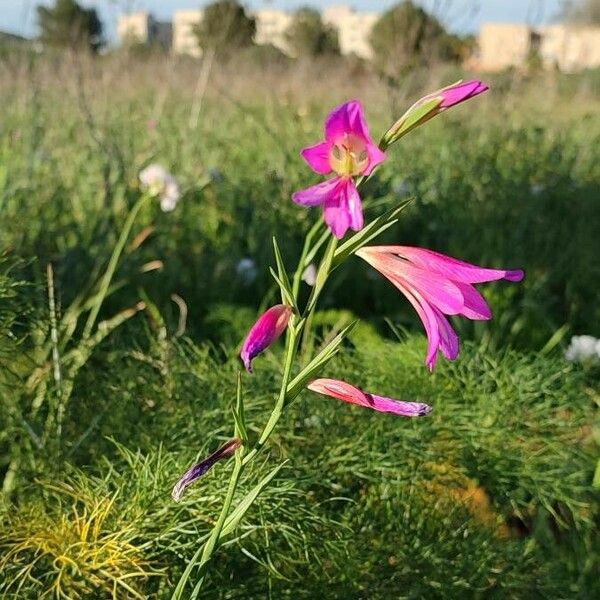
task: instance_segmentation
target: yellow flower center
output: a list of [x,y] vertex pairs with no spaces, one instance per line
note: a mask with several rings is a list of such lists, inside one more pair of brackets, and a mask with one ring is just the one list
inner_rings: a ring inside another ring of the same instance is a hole
[[355,176],[360,174],[365,170],[368,165],[368,158],[367,147],[364,141],[352,134],[345,134],[342,138],[338,139],[331,149],[329,159],[331,169],[341,176]]

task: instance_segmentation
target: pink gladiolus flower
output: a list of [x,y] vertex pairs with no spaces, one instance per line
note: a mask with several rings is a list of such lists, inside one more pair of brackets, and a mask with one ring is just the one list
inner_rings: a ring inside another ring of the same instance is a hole
[[489,320],[493,315],[484,298],[472,284],[481,283],[503,279],[514,282],[522,281],[524,274],[522,270],[501,270],[485,268],[463,262],[430,250],[413,247],[397,246],[376,246],[362,248],[355,253],[362,258],[382,274],[404,294],[415,309],[424,324],[428,339],[428,351],[425,364],[432,370],[435,366],[439,349],[448,360],[455,360],[459,353],[459,339],[445,315],[460,315],[473,320]]
[[334,109],[327,118],[325,125],[325,140],[313,146],[304,148],[301,153],[308,165],[318,174],[326,175],[333,172],[336,176],[319,184],[297,192],[292,195],[292,199],[299,204],[310,207],[319,205],[323,206],[325,221],[336,238],[342,238],[350,227],[355,231],[362,229],[364,222],[360,197],[353,178],[362,175],[369,176],[374,168],[385,160],[385,155],[371,139],[360,101],[349,101]]
[[429,405],[421,403],[400,401],[364,392],[357,388],[343,381],[323,378],[312,382],[306,387],[312,391],[325,395],[350,403],[373,409],[380,412],[392,413],[400,416],[411,417],[424,416],[431,412],[432,408]]
[[425,101],[437,97],[441,97],[442,101],[437,110],[440,112],[445,109],[449,108],[476,96],[488,90],[490,86],[478,80],[473,80],[465,82],[461,82],[433,93],[418,102],[421,104]]
[[252,374],[252,360],[259,354],[276,341],[281,335],[286,328],[293,311],[290,306],[279,304],[270,308],[258,319],[249,332],[244,342],[240,356],[248,372]]
[[234,438],[221,447],[215,452],[199,463],[193,466],[181,477],[172,490],[172,498],[177,502],[179,502],[185,490],[193,483],[207,472],[217,462],[233,455],[238,448],[242,445],[242,441],[238,438]]

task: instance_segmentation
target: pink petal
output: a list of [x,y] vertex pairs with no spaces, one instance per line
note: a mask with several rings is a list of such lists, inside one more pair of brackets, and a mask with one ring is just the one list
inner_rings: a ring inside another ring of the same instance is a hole
[[441,91],[439,95],[443,98],[440,108],[442,109],[449,108],[466,100],[476,96],[488,90],[489,86],[478,80],[471,80],[446,89]]
[[370,141],[367,145],[367,154],[369,158],[369,163],[363,174],[368,177],[377,166],[385,161],[386,157],[385,153],[375,144]]
[[252,360],[277,340],[286,328],[293,311],[290,306],[279,304],[270,308],[260,316],[249,332],[244,342],[240,356],[248,372],[252,373]]
[[456,284],[463,294],[464,302],[464,307],[460,314],[465,317],[474,320],[488,320],[492,318],[492,313],[490,308],[486,301],[478,290],[470,284],[458,283]]
[[504,279],[515,282],[521,281],[524,276],[523,270],[504,270],[485,268],[462,261],[431,250],[416,247],[398,246],[380,246],[375,248],[380,252],[390,252],[401,255],[414,264],[424,269],[446,277],[456,282],[469,283],[480,283]]
[[337,198],[337,188],[340,182],[340,177],[335,177],[305,189],[293,193],[292,196],[293,201],[301,205],[311,207],[323,204],[332,197]]
[[432,411],[431,407],[422,403],[400,401],[385,397],[370,394],[362,391],[358,388],[340,380],[328,379],[323,378],[311,382],[307,387],[312,391],[325,395],[353,404],[373,409],[379,412],[385,412],[408,417],[423,416]]
[[330,164],[330,153],[332,145],[331,142],[326,141],[315,145],[304,148],[300,153],[309,166],[317,173],[325,175],[332,171]]
[[447,319],[440,311],[435,308],[433,308],[439,328],[440,338],[440,342],[439,347],[446,358],[452,361],[458,357],[460,350],[459,338]]
[[352,178],[339,178],[339,184],[334,193],[327,200],[324,207],[324,219],[334,235],[339,239],[343,238],[349,227],[358,232],[363,226],[364,222],[360,197]]

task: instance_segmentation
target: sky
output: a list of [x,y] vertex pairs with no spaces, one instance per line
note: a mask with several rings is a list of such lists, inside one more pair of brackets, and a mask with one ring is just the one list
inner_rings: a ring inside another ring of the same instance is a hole
[[[426,8],[435,12],[450,30],[459,33],[475,33],[483,22],[493,21],[518,23],[525,22],[535,25],[545,24],[555,18],[564,0],[415,0]],[[173,11],[180,9],[198,8],[210,2],[203,0],[79,0],[80,4],[97,9],[104,24],[108,40],[115,41],[116,35],[116,21],[119,14],[139,10],[149,11],[159,20],[170,20]],[[36,34],[36,14],[35,7],[40,4],[53,4],[52,0],[0,0],[0,31],[15,33],[29,37]],[[324,0],[320,2],[315,0],[245,0],[244,4],[252,9],[271,8],[290,10],[309,5],[320,9],[333,5],[347,4],[360,11],[381,12],[398,2],[397,0]]]

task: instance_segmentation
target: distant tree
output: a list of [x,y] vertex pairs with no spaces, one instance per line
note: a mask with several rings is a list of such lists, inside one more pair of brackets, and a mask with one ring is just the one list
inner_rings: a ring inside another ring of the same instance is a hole
[[291,23],[285,33],[286,40],[293,54],[297,56],[305,56],[312,57],[320,55],[328,55],[339,54],[340,50],[337,30],[333,27],[324,23],[319,12],[310,8],[301,8],[295,14]]
[[411,0],[407,0],[384,12],[374,26],[369,39],[377,62],[382,69],[390,74],[394,74],[408,67],[443,60],[457,60],[456,44],[457,38],[448,34],[443,26],[437,19],[415,4]]
[[41,41],[49,45],[67,47],[84,47],[96,52],[103,44],[103,27],[95,9],[84,9],[74,0],[56,0],[53,7],[37,6],[37,16]]
[[581,24],[600,25],[600,0],[572,0],[565,2],[562,13],[562,17],[565,21]]
[[217,0],[204,9],[202,21],[194,30],[200,47],[206,50],[210,48],[220,55],[227,55],[229,51],[252,45],[256,29],[256,20],[247,14],[243,6],[235,0]]

